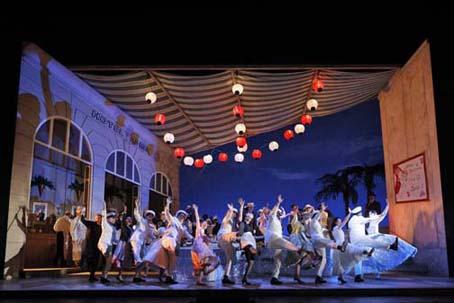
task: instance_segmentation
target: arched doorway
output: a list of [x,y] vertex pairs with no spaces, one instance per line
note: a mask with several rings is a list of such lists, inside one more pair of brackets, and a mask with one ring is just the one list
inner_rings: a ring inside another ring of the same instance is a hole
[[165,204],[168,197],[172,197],[172,187],[169,179],[166,175],[161,172],[156,172],[152,177],[150,183],[149,204],[148,208],[155,210],[156,214],[160,214],[164,209]]
[[29,201],[29,213],[24,267],[53,267],[56,248],[56,237],[53,226],[57,218],[62,216],[67,212],[71,212],[73,216],[77,206],[83,206],[89,209],[92,163],[92,151],[87,137],[77,125],[68,119],[61,117],[52,117],[41,124],[37,129],[34,138],[33,160]]
[[115,208],[119,211],[122,211],[124,205],[126,205],[128,215],[132,215],[134,205],[134,201],[138,198],[139,194],[140,178],[138,167],[131,155],[121,150],[117,150],[112,152],[107,159],[105,169],[106,169],[105,182],[105,200],[109,205],[109,207]]

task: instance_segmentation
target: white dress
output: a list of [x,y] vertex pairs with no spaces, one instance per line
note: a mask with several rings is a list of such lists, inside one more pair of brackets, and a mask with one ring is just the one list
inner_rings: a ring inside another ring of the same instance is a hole
[[[338,275],[343,274],[350,271],[355,265],[367,257],[367,254],[363,254],[366,248],[362,247],[352,244],[348,244],[345,251],[343,253],[338,250],[333,250],[333,264],[334,262],[333,274]],[[332,233],[333,237],[337,245],[342,245],[345,240],[345,235],[343,230],[337,226],[334,226]]]
[[71,220],[71,232],[70,232],[72,239],[72,257],[73,261],[77,262],[81,260],[82,254],[82,250],[85,245],[86,235],[87,231],[87,227],[81,222],[81,217],[75,217],[75,218]]
[[315,211],[315,216],[313,216],[310,222],[310,230],[311,240],[314,244],[315,248],[319,250],[324,248],[329,247],[333,244],[333,241],[325,237],[323,233],[323,229],[319,221],[321,214],[319,211]]
[[153,228],[149,225],[147,220],[141,216],[137,207],[134,211],[134,216],[137,223],[136,228],[133,233],[131,237],[130,241],[134,256],[135,263],[142,263],[143,257],[147,252],[146,244],[148,244],[148,250],[151,246],[151,244],[156,238]]

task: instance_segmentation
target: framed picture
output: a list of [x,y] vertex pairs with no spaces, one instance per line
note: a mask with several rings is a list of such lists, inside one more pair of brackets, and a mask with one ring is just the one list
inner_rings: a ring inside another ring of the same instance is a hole
[[395,201],[398,202],[425,201],[429,199],[425,161],[425,154],[423,153],[393,165],[393,173],[394,185]]
[[44,221],[47,217],[48,208],[48,204],[44,202],[33,202],[33,213],[35,214],[38,221]]

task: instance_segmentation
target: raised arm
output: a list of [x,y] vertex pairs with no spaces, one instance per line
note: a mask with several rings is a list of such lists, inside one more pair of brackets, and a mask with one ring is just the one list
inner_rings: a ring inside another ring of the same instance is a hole
[[139,199],[137,199],[135,200],[134,217],[138,224],[140,224],[141,221],[142,223],[142,217],[140,213],[140,203]]
[[351,210],[352,209],[348,208],[349,213],[348,214],[344,219],[339,227],[341,229],[346,225],[351,216]]
[[201,234],[200,218],[199,215],[198,210],[198,206],[195,204],[192,205],[192,206],[194,210],[195,217],[196,223],[196,237],[200,236]]
[[382,213],[378,215],[377,222],[380,223],[386,216],[389,210],[389,201],[390,200],[386,199],[386,206]]
[[243,214],[244,206],[245,202],[243,198],[239,198],[238,203],[239,201],[240,206],[239,215],[238,222],[242,222],[243,218]]
[[280,195],[282,194],[278,195],[278,199],[277,202],[273,208],[270,213],[271,215],[275,215],[276,214],[278,209],[279,209],[280,205],[283,201],[282,195]]
[[233,212],[233,205],[229,203],[226,205],[228,206],[228,210],[222,221],[222,224],[225,224],[229,222],[232,216]]
[[105,200],[103,204],[102,217],[102,224],[101,222],[102,229],[106,229],[105,228],[107,225],[108,224],[107,219],[107,207],[106,202]]
[[169,207],[172,202],[172,200],[170,197],[166,199],[166,205],[164,209],[165,217],[169,224],[173,223],[172,222],[172,217],[173,217],[170,212],[170,207]]

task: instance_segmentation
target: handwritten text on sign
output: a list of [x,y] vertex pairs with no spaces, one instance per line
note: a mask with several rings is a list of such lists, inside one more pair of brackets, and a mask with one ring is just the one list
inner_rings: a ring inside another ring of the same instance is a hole
[[424,154],[416,156],[401,163],[393,165],[394,187],[396,202],[417,201],[429,199],[427,190],[425,166]]

